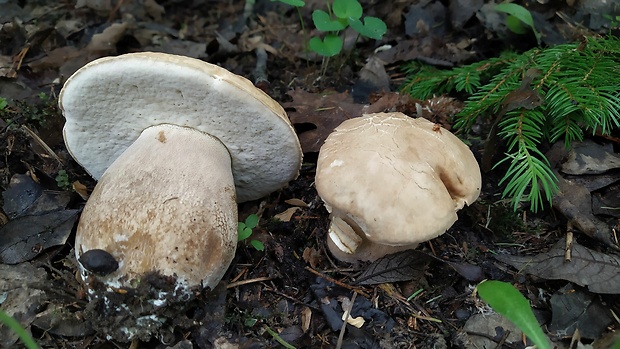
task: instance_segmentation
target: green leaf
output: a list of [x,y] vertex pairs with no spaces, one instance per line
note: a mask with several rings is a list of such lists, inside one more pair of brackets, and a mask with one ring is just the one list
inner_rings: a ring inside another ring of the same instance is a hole
[[309,42],[309,48],[314,52],[320,55],[327,57],[331,57],[336,55],[340,53],[343,46],[343,42],[341,38],[335,35],[330,34],[326,36],[323,40],[317,37],[313,37]]
[[246,227],[250,229],[254,229],[258,224],[259,218],[256,214],[251,214],[246,218],[245,223]]
[[337,20],[332,20],[330,16],[327,12],[320,10],[316,10],[312,13],[312,17],[315,27],[320,31],[338,31],[342,30],[347,27],[346,21],[344,24],[342,20],[335,19]]
[[507,13],[509,15],[513,16],[531,28],[534,33],[539,44],[540,44],[540,33],[535,29],[533,18],[529,10],[522,6],[514,3],[502,3],[495,6],[495,10],[501,12]]
[[5,109],[8,104],[8,103],[5,98],[0,97],[0,110],[1,110]]
[[260,251],[264,251],[265,247],[263,243],[261,241],[257,240],[251,240],[250,243],[256,250]]
[[385,23],[381,19],[374,17],[368,16],[364,18],[364,24],[361,20],[352,18],[348,18],[348,24],[356,31],[361,35],[373,39],[380,40],[387,31],[387,27]]
[[250,237],[252,233],[252,230],[246,226],[243,222],[239,222],[238,225],[238,241],[242,241]]
[[361,4],[356,0],[334,0],[332,7],[333,12],[335,16],[341,19],[346,19],[351,18],[358,19],[362,17],[363,11]]
[[292,6],[297,7],[301,7],[305,6],[305,2],[301,0],[270,0],[273,2],[279,2]]
[[527,25],[516,17],[512,15],[508,15],[506,19],[506,25],[508,26],[509,30],[516,34],[523,35],[528,33],[530,29]]
[[533,341],[539,349],[551,349],[547,336],[543,332],[534,315],[527,299],[515,288],[511,284],[503,282],[491,280],[487,280],[479,284],[477,288],[479,296],[490,305],[495,311],[504,316],[514,323],[522,332]]

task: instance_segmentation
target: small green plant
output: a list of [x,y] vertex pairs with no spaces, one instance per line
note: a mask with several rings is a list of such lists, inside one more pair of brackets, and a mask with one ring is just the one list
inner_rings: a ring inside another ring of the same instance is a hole
[[60,170],[55,178],[55,179],[57,183],[58,187],[64,190],[69,190],[72,186],[67,173],[65,170]]
[[499,281],[488,280],[480,283],[477,287],[478,295],[494,309],[498,313],[504,316],[512,322],[540,349],[551,349],[549,341],[547,337],[542,330],[538,322],[533,313],[528,300],[511,284]]
[[10,330],[17,334],[20,339],[25,346],[29,349],[39,349],[39,346],[26,330],[21,326],[19,322],[10,316],[1,309],[0,310],[0,322],[7,326]]
[[[252,230],[258,225],[259,217],[255,214],[251,214],[246,218],[245,222],[238,222],[238,241],[243,241],[249,239],[252,234]],[[264,244],[258,240],[252,239],[250,243],[256,250],[260,251],[264,251]]]
[[[360,36],[380,40],[387,30],[385,22],[378,18],[369,16],[363,17],[363,9],[358,0],[334,0],[332,4],[327,3],[327,11],[315,9],[312,14],[312,20],[317,30],[325,33],[324,38],[316,37],[312,37],[307,44],[310,50],[324,57],[330,57],[338,55],[342,51],[344,39],[340,37],[340,32],[344,31],[347,27],[351,27]],[[270,0],[277,1],[296,7],[299,14],[302,25],[302,31],[304,28],[304,23],[301,15],[300,8],[305,6],[305,2],[298,0]]]
[[4,110],[8,105],[8,103],[6,99],[2,97],[0,97],[0,111]]
[[[401,90],[419,99],[455,91],[470,94],[463,109],[456,117],[455,128],[467,131],[479,117],[491,118],[498,137],[507,141],[507,150],[502,160],[495,164],[508,163],[508,168],[499,184],[505,185],[503,196],[511,199],[514,210],[523,201],[529,201],[531,210],[536,211],[546,203],[551,203],[553,195],[558,191],[557,179],[548,160],[540,150],[542,143],[563,140],[567,148],[574,140],[581,141],[586,133],[608,135],[612,130],[620,128],[620,91],[618,87],[620,60],[620,38],[610,37],[604,38],[590,38],[578,43],[566,44],[544,49],[536,48],[521,54],[507,52],[498,57],[445,71],[413,62],[406,67],[409,77]],[[493,143],[492,131],[489,135],[486,149],[495,149],[497,145]]]
[[511,31],[517,34],[526,34],[528,31],[528,26],[531,29],[535,36],[538,44],[540,45],[541,39],[541,34],[536,30],[532,16],[529,10],[518,4],[505,2],[495,6],[495,10],[501,12],[508,14],[506,21],[506,24]]

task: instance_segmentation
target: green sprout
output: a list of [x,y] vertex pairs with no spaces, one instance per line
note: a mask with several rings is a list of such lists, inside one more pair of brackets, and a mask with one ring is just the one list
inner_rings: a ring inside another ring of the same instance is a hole
[[477,287],[478,295],[494,309],[498,313],[504,316],[512,322],[540,349],[551,349],[547,336],[545,335],[533,313],[528,300],[511,284],[499,281],[488,280],[480,283]]
[[339,54],[342,50],[344,40],[339,35],[340,31],[344,30],[349,26],[361,36],[379,40],[386,33],[387,29],[385,22],[378,18],[369,16],[362,18],[363,14],[363,10],[361,5],[358,0],[335,0],[330,8],[328,7],[329,13],[322,10],[315,10],[312,15],[313,21],[317,30],[326,33],[323,39],[316,37],[311,38],[309,42],[310,49],[320,55],[327,57],[331,57]]
[[[249,239],[252,234],[254,228],[258,225],[259,217],[255,214],[251,214],[246,218],[245,222],[238,222],[238,241],[243,241]],[[256,250],[260,251],[264,251],[264,244],[258,240],[252,239],[250,243]]]
[[2,97],[0,97],[0,111],[4,110],[8,105],[8,103],[6,99]]
[[[361,5],[358,0],[334,0],[332,4],[327,3],[327,11],[321,10],[315,10],[312,14],[312,20],[317,30],[325,33],[323,38],[317,37],[312,37],[308,42],[308,46],[310,50],[324,57],[330,57],[338,55],[342,51],[344,39],[340,37],[340,32],[350,26],[354,30],[361,36],[378,40],[386,33],[387,29],[385,22],[378,18],[369,16],[363,17],[363,10]],[[304,6],[305,2],[298,0],[270,0],[276,1],[296,7],[297,9],[305,36],[304,23],[299,9]]]
[[57,183],[58,187],[64,190],[69,190],[72,186],[72,185],[69,179],[68,174],[65,170],[60,170],[55,178],[55,179]]

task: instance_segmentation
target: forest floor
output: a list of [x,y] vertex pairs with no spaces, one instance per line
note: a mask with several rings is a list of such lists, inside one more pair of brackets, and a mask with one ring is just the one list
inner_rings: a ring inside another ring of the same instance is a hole
[[[416,251],[396,255],[382,266],[365,262],[351,264],[336,260],[325,246],[330,217],[313,185],[319,146],[341,121],[361,116],[362,110],[400,111],[414,117],[424,103],[397,94],[407,78],[403,68],[413,60],[445,69],[498,56],[503,50],[525,51],[538,45],[531,31],[518,36],[505,27],[505,15],[494,12],[486,0],[437,0],[361,1],[365,15],[381,18],[387,25],[387,33],[379,40],[362,39],[346,30],[343,52],[327,60],[304,49],[307,37],[318,34],[312,24],[312,11],[326,8],[325,1],[308,0],[300,10],[305,32],[294,7],[277,2],[258,0],[252,7],[241,1],[177,0],[81,0],[77,1],[5,0],[0,2],[0,187],[3,205],[0,225],[0,303],[3,310],[16,318],[43,348],[523,348],[529,345],[519,329],[494,312],[475,294],[475,286],[485,278],[512,283],[530,302],[541,325],[557,348],[608,348],[620,326],[620,257],[617,250],[619,210],[596,210],[594,196],[620,192],[620,165],[606,173],[606,185],[585,193],[589,202],[570,218],[560,209],[547,207],[533,214],[524,203],[515,210],[502,196],[501,173],[495,170],[484,174],[481,198],[459,212],[459,220],[442,236],[420,245]],[[246,77],[284,106],[301,141],[305,159],[299,177],[283,189],[261,200],[239,204],[239,220],[256,213],[261,218],[251,237],[265,244],[264,252],[257,250],[247,241],[242,241],[220,287],[205,292],[204,301],[182,316],[195,320],[193,326],[172,329],[169,333],[147,341],[121,342],[108,336],[110,324],[93,310],[78,278],[74,254],[75,228],[80,212],[96,183],[71,157],[63,143],[63,116],[57,106],[58,94],[67,78],[83,65],[97,58],[144,51],[157,51],[199,58]],[[544,46],[578,41],[585,35],[606,34],[615,23],[602,14],[620,14],[620,10],[604,1],[518,1],[532,12]],[[449,128],[467,95],[454,95],[426,117]],[[608,246],[575,229],[583,219],[602,224],[617,246]],[[479,160],[492,118],[480,117],[470,143]],[[20,347],[16,333],[0,325],[0,347]],[[618,157],[618,131],[613,137],[595,139]],[[352,302],[351,316],[364,322],[359,328],[341,319]],[[564,259],[567,238],[577,261],[568,266]],[[549,265],[558,273],[544,273]]]

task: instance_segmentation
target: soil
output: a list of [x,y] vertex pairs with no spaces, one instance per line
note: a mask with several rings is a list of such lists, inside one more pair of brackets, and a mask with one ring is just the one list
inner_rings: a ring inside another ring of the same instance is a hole
[[[520,51],[536,46],[534,35],[518,35],[489,25],[473,12],[460,24],[442,25],[429,9],[441,6],[447,13],[468,12],[474,1],[361,1],[365,14],[385,19],[389,32],[380,40],[346,40],[343,53],[327,60],[303,49],[304,35],[316,34],[310,25],[313,9],[324,9],[324,2],[308,0],[300,12],[308,32],[302,32],[295,9],[273,1],[258,1],[244,19],[244,2],[164,0],[77,1],[0,1],[0,62],[0,98],[9,104],[0,108],[2,134],[0,167],[4,224],[64,211],[68,218],[53,226],[47,220],[34,227],[40,232],[55,231],[54,241],[34,241],[24,234],[11,248],[23,243],[24,256],[8,258],[6,243],[1,251],[0,305],[26,328],[42,348],[471,348],[475,347],[524,348],[527,344],[516,328],[493,321],[484,328],[473,327],[474,315],[493,312],[473,291],[484,278],[512,283],[529,301],[557,348],[568,347],[572,339],[604,349],[619,327],[620,303],[617,292],[592,292],[569,277],[546,278],[526,273],[498,260],[496,255],[533,256],[550,251],[556,242],[565,239],[571,219],[552,207],[532,214],[524,204],[514,211],[507,201],[501,199],[500,168],[485,175],[480,199],[459,213],[459,220],[442,236],[420,245],[416,251],[392,257],[407,265],[404,279],[379,269],[384,282],[359,282],[377,265],[339,262],[326,248],[330,217],[314,186],[317,150],[303,141],[305,159],[298,178],[283,189],[263,199],[239,205],[239,221],[254,213],[262,218],[250,237],[265,244],[261,252],[247,240],[239,243],[237,253],[221,284],[216,289],[193,289],[187,298],[170,300],[163,308],[152,300],[174,291],[174,280],[156,273],[147,275],[136,289],[100,290],[107,296],[92,299],[80,281],[73,249],[78,214],[96,183],[71,157],[62,140],[63,117],[56,102],[63,83],[78,68],[96,58],[140,51],[161,51],[203,59],[248,78],[286,108],[299,135],[320,143],[332,131],[321,120],[294,113],[321,108],[320,101],[332,95],[333,120],[346,119],[385,96],[393,96],[405,79],[402,67],[413,59],[445,68],[478,61],[509,49]],[[551,295],[576,293],[601,306],[591,317],[611,317],[582,339],[572,333],[550,332],[549,327],[558,315],[552,308]],[[576,16],[585,9],[559,2],[516,1],[544,15],[537,23],[546,25],[548,46],[577,37],[554,13],[561,10]],[[616,261],[618,251],[576,231],[574,240]],[[477,131],[467,140],[479,161],[484,147],[480,136],[490,129],[493,117],[478,121]],[[391,52],[391,58],[369,73],[368,61],[380,47]],[[14,333],[0,326],[4,347],[22,347]],[[341,320],[352,302],[351,316],[363,322],[360,328]],[[462,95],[441,104],[454,116]],[[393,103],[411,116],[416,107],[406,103]],[[267,54],[266,69],[257,64],[259,51]],[[449,130],[452,118],[433,119]],[[34,202],[39,197],[46,197],[47,210]],[[9,238],[8,227],[0,233],[0,240]],[[374,75],[384,73],[388,85]],[[608,224],[617,218],[603,217]],[[127,331],[136,333],[127,341]]]

